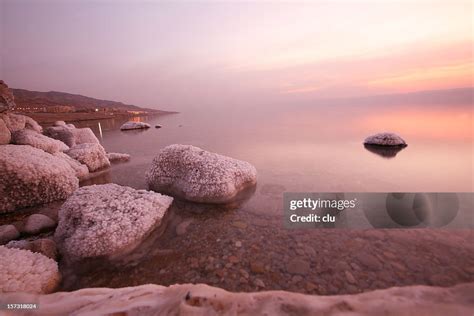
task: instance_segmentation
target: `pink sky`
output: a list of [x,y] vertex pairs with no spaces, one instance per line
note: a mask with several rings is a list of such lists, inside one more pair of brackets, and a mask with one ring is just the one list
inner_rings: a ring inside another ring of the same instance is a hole
[[472,3],[468,1],[345,1],[293,3],[249,2],[196,2],[82,1],[67,2],[7,0],[0,3],[1,52],[0,77],[13,87],[44,91],[55,90],[120,101],[151,107],[182,110],[188,107],[215,106],[219,107],[270,103],[276,100],[295,101],[322,98],[358,96],[473,86],[473,52]]

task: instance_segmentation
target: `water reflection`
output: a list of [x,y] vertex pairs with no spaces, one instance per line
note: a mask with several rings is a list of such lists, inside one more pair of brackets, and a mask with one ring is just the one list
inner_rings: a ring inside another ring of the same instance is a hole
[[385,146],[380,146],[374,145],[364,144],[365,149],[371,152],[384,158],[389,159],[396,157],[397,154],[406,147],[404,146],[389,146],[391,147]]

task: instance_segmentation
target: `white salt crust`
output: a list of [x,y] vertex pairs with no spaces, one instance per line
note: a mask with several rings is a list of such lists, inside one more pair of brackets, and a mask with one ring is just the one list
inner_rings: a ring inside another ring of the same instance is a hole
[[58,226],[55,233],[55,239],[62,253],[73,258],[80,258],[117,255],[123,250],[133,249],[149,232],[160,224],[173,200],[171,197],[144,190],[138,190],[114,184],[106,184],[81,187],[63,204],[58,215]]
[[83,143],[70,148],[67,152],[64,152],[72,158],[87,166],[90,172],[93,172],[100,169],[110,166],[110,162],[106,155],[105,149],[100,144],[96,143]]
[[74,171],[66,161],[43,151],[27,145],[0,145],[0,213],[13,211],[19,208],[48,203],[57,200],[65,199],[78,188],[78,181]]
[[0,246],[0,293],[17,292],[36,293],[34,294],[50,293],[55,290],[59,283],[61,278],[58,268],[58,264],[53,260],[41,254],[25,250]]
[[24,130],[19,130],[12,133],[12,143],[19,145],[28,145],[45,151],[51,153],[62,152],[69,149],[67,145],[61,141],[48,137],[37,132],[33,130],[23,129]]
[[134,122],[130,121],[123,124],[120,129],[123,130],[142,129],[150,128],[151,127],[150,124],[142,122]]
[[210,203],[225,203],[231,201],[239,192],[247,187],[255,184],[257,180],[257,171],[250,163],[203,150],[197,147],[189,145],[182,145],[176,144],[165,147],[154,159],[151,168],[146,175],[147,183],[150,189],[158,192],[162,192],[188,200],[197,202]]

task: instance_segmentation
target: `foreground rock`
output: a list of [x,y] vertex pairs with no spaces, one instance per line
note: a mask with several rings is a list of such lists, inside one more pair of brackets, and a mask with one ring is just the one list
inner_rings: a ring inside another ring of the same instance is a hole
[[13,211],[19,208],[52,202],[52,201],[65,199],[75,191],[78,187],[78,180],[73,169],[64,161],[39,149],[24,145],[2,145],[0,152],[0,213]]
[[173,199],[167,196],[144,190],[138,190],[113,184],[95,185],[83,187],[76,191],[63,205],[59,212],[59,222],[55,234],[55,239],[62,253],[75,258],[81,258],[103,256],[111,256],[132,250],[144,239],[151,230],[160,225]]
[[406,142],[399,136],[393,133],[389,133],[385,132],[386,133],[379,133],[368,137],[364,140],[364,144],[366,145],[385,146],[398,146],[403,147],[407,146]]
[[19,237],[20,235],[19,231],[17,229],[14,225],[4,225],[0,226],[0,245],[2,245],[10,241]]
[[0,118],[0,145],[9,144],[11,140],[11,133],[6,124],[2,118]]
[[72,124],[63,125],[64,122],[60,121],[55,123],[56,125],[45,129],[44,134],[47,136],[61,141],[70,147],[86,143],[94,143],[99,144],[99,141],[90,128],[75,128]]
[[10,110],[11,110],[15,107],[14,96],[12,92],[9,88],[7,84],[2,80],[0,80],[0,113]]
[[58,152],[53,155],[63,160],[67,163],[68,163],[70,167],[74,170],[76,177],[80,180],[87,178],[89,174],[89,170],[87,166],[72,158],[66,154],[62,152]]
[[150,124],[142,122],[134,122],[130,121],[125,123],[120,127],[121,130],[125,130],[142,129],[146,129],[151,127]]
[[89,171],[93,172],[106,167],[110,167],[110,162],[106,155],[105,149],[100,144],[96,143],[82,143],[84,144],[77,145],[69,149],[66,153],[70,157],[87,166]]
[[[25,250],[4,247],[0,245],[0,293],[17,292],[23,292],[39,294],[44,293],[49,293],[55,290],[59,283],[61,278],[58,269],[57,263],[53,260],[41,254]],[[5,297],[3,293],[0,297]]]
[[[194,285],[185,284],[166,287],[152,284],[116,289],[100,288],[84,289],[72,292],[62,292],[46,295],[36,295],[21,293],[12,293],[0,297],[0,303],[17,302],[36,303],[41,307],[33,313],[37,315],[125,315],[241,315],[398,315],[472,315],[474,304],[472,297],[474,285],[470,283],[447,288],[421,286],[398,287],[353,295],[327,296],[313,296],[281,291],[273,291],[253,293],[234,293],[202,284]],[[20,315],[28,315],[28,312],[16,311]]]
[[55,227],[57,223],[50,218],[49,217],[42,214],[32,214],[27,218],[24,226],[23,231],[24,232],[28,234],[37,234],[41,232],[49,230]]
[[255,184],[257,180],[257,173],[255,168],[250,163],[202,150],[197,147],[186,145],[170,145],[162,150],[159,154],[153,161],[151,169],[147,172],[146,177],[149,188],[155,191],[162,192],[188,200],[197,202],[210,203],[224,203],[229,202],[236,197],[238,193],[246,188]]
[[43,135],[35,131],[27,129],[23,129],[12,133],[12,143],[19,145],[28,145],[45,151],[51,153],[62,152],[69,149],[67,145],[60,141]]

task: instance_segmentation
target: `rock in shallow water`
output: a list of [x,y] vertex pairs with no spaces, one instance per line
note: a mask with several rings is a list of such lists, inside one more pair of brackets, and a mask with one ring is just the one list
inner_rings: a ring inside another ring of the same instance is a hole
[[124,162],[129,161],[131,156],[129,154],[121,153],[107,153],[106,155],[110,162]]
[[368,137],[364,140],[364,144],[366,145],[387,146],[399,146],[403,147],[407,146],[406,142],[399,136],[397,134],[384,132],[385,133],[379,133]]
[[20,235],[19,231],[17,229],[14,225],[4,225],[0,226],[0,245],[4,244],[10,241],[19,237]]
[[125,130],[142,129],[146,129],[151,127],[150,124],[142,122],[134,122],[130,121],[125,123],[120,127],[121,130]]
[[69,149],[66,153],[68,155],[72,158],[87,166],[90,172],[94,172],[95,171],[110,166],[110,162],[106,155],[105,149],[100,144],[94,143],[86,143],[77,145]]
[[250,163],[206,151],[194,146],[186,145],[170,145],[163,149],[153,161],[151,168],[146,174],[146,178],[149,188],[155,191],[167,193],[174,196],[195,202],[210,203],[226,203],[231,201],[236,197],[238,193],[251,186],[255,185],[257,180],[257,171]]
[[73,169],[64,161],[39,149],[24,145],[1,145],[0,150],[0,213],[13,211],[19,208],[41,204],[43,204],[57,200],[66,199],[72,192],[78,188],[78,180]]
[[59,212],[59,222],[55,234],[55,239],[62,253],[74,258],[82,258],[102,256],[113,256],[133,249],[155,228],[159,226],[173,200],[171,197],[144,190],[138,190],[114,184],[107,184],[103,185],[95,185],[83,187],[76,191],[63,205]]
[[45,151],[49,153],[62,152],[69,149],[69,147],[61,141],[48,137],[37,132],[32,130],[27,129],[23,129],[12,133],[12,143],[19,145],[28,145]]
[[61,277],[59,273],[57,263],[53,260],[41,254],[25,250],[4,247],[0,245],[0,293],[17,292],[22,292],[39,294],[52,292],[59,284]]

